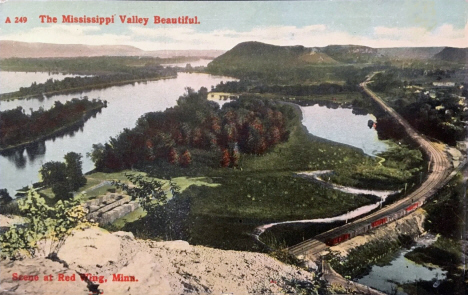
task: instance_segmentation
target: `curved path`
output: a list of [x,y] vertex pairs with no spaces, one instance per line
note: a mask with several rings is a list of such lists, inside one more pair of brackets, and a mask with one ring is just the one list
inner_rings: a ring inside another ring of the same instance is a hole
[[386,105],[376,94],[367,87],[375,73],[364,82],[360,84],[365,93],[367,94],[377,103],[400,124],[403,126],[407,133],[420,147],[429,158],[429,173],[427,177],[420,187],[404,198],[369,215],[316,236],[312,239],[307,240],[289,248],[290,253],[296,256],[301,256],[309,258],[318,258],[317,255],[329,247],[324,243],[329,239],[334,238],[358,228],[362,227],[371,222],[403,209],[418,201],[422,201],[423,203],[445,184],[448,175],[450,171],[450,164],[444,152],[437,149],[422,135],[417,132],[410,124],[391,108]]
[[332,217],[311,219],[296,220],[277,222],[262,225],[255,228],[253,236],[258,241],[263,244],[264,244],[260,239],[260,235],[264,233],[268,229],[275,226],[285,224],[314,223],[329,223],[337,221],[346,221],[358,217],[374,210],[385,201],[388,196],[401,192],[398,191],[369,190],[343,186],[327,182],[320,178],[321,175],[326,175],[332,172],[332,170],[320,170],[318,171],[302,172],[296,173],[297,176],[310,179],[328,188],[341,191],[348,194],[360,195],[359,194],[376,196],[379,200],[374,203],[360,207],[343,214]]

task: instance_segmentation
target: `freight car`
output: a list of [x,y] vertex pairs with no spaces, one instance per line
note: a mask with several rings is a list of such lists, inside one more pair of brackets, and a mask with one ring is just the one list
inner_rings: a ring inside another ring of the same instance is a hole
[[396,212],[390,214],[386,216],[382,217],[360,226],[346,233],[341,234],[338,236],[332,238],[325,241],[326,245],[331,246],[336,245],[356,236],[363,234],[375,228],[385,224],[396,220],[401,218],[406,215],[412,212],[424,204],[420,201],[411,204],[407,207]]
[[347,233],[334,238],[327,241],[326,243],[328,246],[332,246],[338,244],[347,240],[350,239],[350,235],[351,234]]

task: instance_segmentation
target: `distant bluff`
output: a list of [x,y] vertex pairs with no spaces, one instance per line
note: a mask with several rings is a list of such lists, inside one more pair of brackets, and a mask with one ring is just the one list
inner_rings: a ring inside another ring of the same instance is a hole
[[259,76],[266,75],[274,71],[277,73],[281,72],[296,71],[316,66],[343,65],[380,63],[388,61],[406,60],[432,60],[437,59],[445,61],[461,63],[466,63],[467,49],[463,48],[435,47],[411,47],[389,48],[374,48],[366,46],[354,45],[331,45],[324,47],[305,47],[300,45],[294,46],[279,46],[253,41],[238,44],[230,50],[214,59],[208,66],[208,72],[215,74],[221,74],[237,76],[242,76],[247,73],[252,77],[257,73]]

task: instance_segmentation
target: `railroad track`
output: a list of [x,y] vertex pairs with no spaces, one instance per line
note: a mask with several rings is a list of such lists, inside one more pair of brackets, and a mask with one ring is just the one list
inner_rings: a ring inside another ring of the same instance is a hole
[[358,230],[364,228],[368,228],[364,232],[369,231],[372,227],[368,225],[380,220],[387,220],[386,217],[393,214],[394,216],[403,211],[404,215],[398,217],[404,216],[423,204],[439,189],[446,183],[449,173],[450,163],[443,151],[436,149],[430,141],[420,134],[403,118],[391,108],[386,105],[376,94],[367,87],[367,85],[375,74],[375,73],[365,81],[360,84],[361,88],[376,102],[400,124],[403,126],[407,133],[414,141],[418,143],[429,159],[429,174],[423,183],[414,191],[404,198],[377,211],[371,214],[339,227],[318,235],[311,239],[302,242],[289,248],[289,252],[296,256],[310,257],[311,256],[317,258],[317,255],[328,248],[329,241],[334,238],[333,244],[337,244],[352,237],[350,233],[354,233],[353,237],[359,235]]

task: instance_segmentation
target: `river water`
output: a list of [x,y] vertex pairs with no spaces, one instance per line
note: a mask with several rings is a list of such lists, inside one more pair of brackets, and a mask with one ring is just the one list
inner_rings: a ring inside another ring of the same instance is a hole
[[[417,244],[410,249],[400,250],[390,264],[383,266],[373,266],[369,274],[359,279],[358,282],[389,294],[406,295],[406,293],[400,288],[397,287],[403,284],[414,283],[420,281],[441,281],[445,279],[447,272],[437,267],[429,268],[415,263],[403,256],[417,247],[426,247],[435,242],[436,238],[435,236],[428,234],[416,240]],[[436,293],[436,288],[434,288],[434,293]]]
[[313,106],[301,107],[303,115],[302,123],[307,128],[309,132],[319,137],[353,146],[363,150],[366,154],[374,156],[379,153],[387,150],[388,146],[386,142],[378,139],[377,131],[373,128],[369,128],[367,124],[369,120],[376,121],[375,116],[371,114],[361,115],[354,114],[352,109],[348,108],[328,108],[324,106],[314,105]]
[[213,60],[205,59],[199,59],[201,60],[185,62],[180,63],[162,64],[163,66],[170,67],[181,67],[185,68],[187,64],[190,64],[191,67],[194,67],[207,66],[208,63],[212,61]]
[[[145,82],[90,91],[80,94],[55,95],[49,98],[24,100],[4,101],[0,102],[0,109],[3,111],[21,106],[27,110],[31,109],[36,110],[40,107],[49,108],[57,101],[64,102],[76,97],[87,96],[91,99],[96,98],[108,101],[108,107],[103,109],[101,113],[87,121],[82,129],[72,134],[59,137],[54,140],[49,140],[32,148],[20,150],[10,154],[0,156],[0,187],[7,188],[12,196],[16,190],[39,180],[39,170],[43,163],[50,161],[63,161],[63,156],[71,151],[83,154],[83,171],[91,171],[94,167],[93,161],[84,156],[92,150],[92,145],[98,143],[104,143],[112,136],[116,136],[125,128],[133,128],[138,118],[146,112],[155,111],[162,111],[175,105],[177,100],[185,91],[185,87],[190,87],[197,90],[201,87],[205,87],[209,89],[222,81],[232,81],[234,78],[201,74],[179,73],[177,78]],[[20,77],[24,73],[15,73]]]

